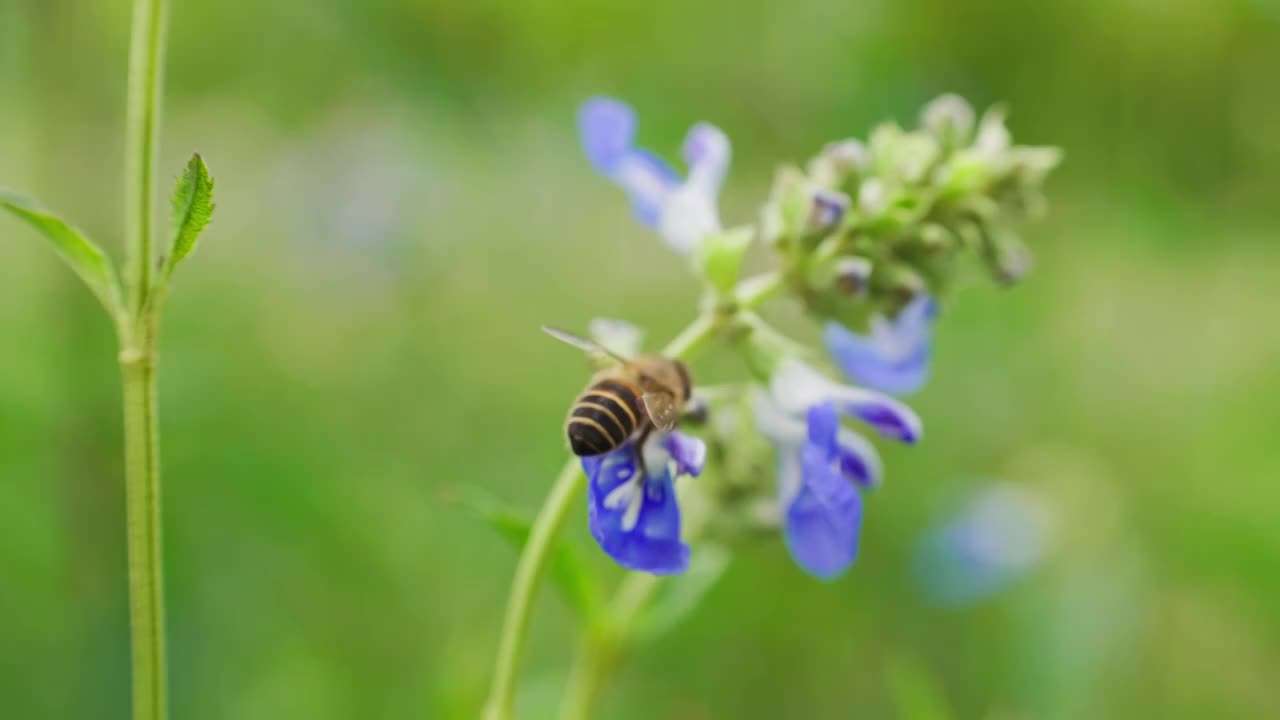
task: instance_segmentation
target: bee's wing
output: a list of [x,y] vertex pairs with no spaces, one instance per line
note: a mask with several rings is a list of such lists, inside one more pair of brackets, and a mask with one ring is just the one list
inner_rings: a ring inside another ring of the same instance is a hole
[[663,431],[668,431],[674,428],[680,416],[681,409],[677,404],[672,393],[658,391],[660,392],[647,392],[642,395],[642,399],[646,412],[654,426]]
[[553,337],[594,355],[603,355],[614,359],[620,362],[628,362],[627,359],[593,341],[554,327],[543,325],[542,330]]

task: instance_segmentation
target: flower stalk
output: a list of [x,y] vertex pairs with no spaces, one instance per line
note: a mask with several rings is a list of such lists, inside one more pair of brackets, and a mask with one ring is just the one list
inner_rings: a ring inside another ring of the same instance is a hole
[[123,383],[128,564],[132,673],[133,720],[162,720],[167,717],[167,662],[163,576],[162,509],[156,393],[156,348],[158,308],[147,301],[152,290],[154,215],[157,194],[156,177],[167,7],[167,0],[136,0],[134,10],[128,76],[125,166],[125,230],[127,307],[122,318],[120,363]]
[[[862,493],[880,486],[883,467],[876,447],[845,421],[862,425],[888,440],[914,444],[923,438],[923,422],[909,406],[889,396],[914,393],[927,381],[938,298],[952,284],[959,255],[979,255],[996,279],[1014,279],[1025,267],[1026,250],[1008,227],[1043,205],[1042,180],[1059,160],[1057,149],[1013,146],[999,108],[986,112],[975,129],[973,109],[956,96],[943,96],[926,107],[916,131],[889,124],[874,129],[867,144],[851,139],[829,144],[804,169],[781,167],[756,224],[723,227],[717,199],[732,156],[728,137],[712,124],[698,123],[689,130],[681,149],[687,172],[679,172],[655,153],[636,144],[637,116],[628,104],[608,97],[587,100],[577,114],[583,148],[593,167],[628,196],[634,217],[686,259],[704,287],[700,314],[660,352],[673,360],[686,360],[718,337],[738,352],[755,378],[728,397],[697,394],[686,419],[706,438],[670,431],[639,447],[617,435],[612,451],[569,460],[533,525],[513,584],[485,718],[507,720],[512,712],[516,673],[533,603],[573,498],[586,487],[589,502],[588,527],[603,551],[632,572],[602,609],[583,614],[586,626],[560,710],[566,720],[589,717],[607,679],[633,644],[689,610],[719,573],[713,553],[692,580],[659,597],[662,576],[689,570],[690,541],[706,531],[711,545],[723,545],[758,529],[781,530],[788,551],[802,571],[829,582],[845,573],[857,557],[863,510]],[[852,384],[838,382],[810,364],[818,353],[773,328],[755,310],[783,292],[797,299],[822,326],[823,343],[832,363]],[[673,491],[675,476],[700,475],[712,455],[718,471],[686,498],[687,523],[681,523],[681,494]],[[772,252],[774,270],[739,280],[746,249],[757,242]],[[613,411],[602,405],[599,418],[605,423]],[[758,468],[775,465],[773,476]]]

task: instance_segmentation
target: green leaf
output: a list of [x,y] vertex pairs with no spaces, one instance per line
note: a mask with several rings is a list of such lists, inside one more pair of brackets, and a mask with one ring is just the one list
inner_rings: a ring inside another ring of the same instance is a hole
[[945,696],[936,678],[920,663],[905,655],[900,655],[891,659],[886,669],[887,681],[898,709],[897,716],[903,720],[949,720],[952,716],[947,704]]
[[[552,551],[550,568],[553,580],[568,605],[589,624],[598,624],[603,618],[602,602],[599,587],[587,563],[570,545],[556,544]],[[517,511],[504,506],[479,489],[472,488],[464,493],[462,503],[493,528],[516,549],[522,549],[527,542],[532,528],[532,521]]]
[[42,207],[35,201],[8,191],[0,190],[0,205],[32,226],[51,243],[55,251],[82,279],[110,313],[117,314],[122,310],[121,289],[112,263],[102,250],[77,229]]
[[692,555],[689,567],[683,574],[667,579],[660,594],[637,621],[634,636],[641,641],[657,638],[677,625],[697,608],[705,595],[715,585],[729,565],[731,553],[722,546],[706,543],[699,545]]
[[199,236],[209,222],[215,207],[212,201],[214,182],[210,176],[201,156],[197,153],[192,156],[175,188],[172,200],[172,222],[174,230],[174,237],[167,265],[170,271],[194,250]]

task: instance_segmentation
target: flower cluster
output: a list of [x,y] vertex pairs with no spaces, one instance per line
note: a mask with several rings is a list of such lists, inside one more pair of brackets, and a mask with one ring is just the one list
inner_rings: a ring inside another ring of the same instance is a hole
[[[883,466],[875,445],[843,422],[848,418],[869,427],[883,438],[913,445],[922,438],[922,421],[908,406],[890,396],[918,392],[929,378],[933,328],[943,298],[963,268],[961,258],[978,257],[1002,283],[1016,280],[1028,268],[1028,254],[1011,227],[1043,208],[1042,181],[1060,159],[1057,149],[1013,146],[1001,108],[990,109],[978,121],[968,103],[948,94],[927,105],[914,131],[889,124],[875,129],[867,142],[849,139],[828,144],[804,167],[782,167],[755,224],[725,230],[717,204],[732,156],[727,134],[709,123],[694,124],[683,141],[684,175],[636,141],[637,114],[619,99],[593,98],[580,107],[577,125],[590,164],[627,195],[636,218],[691,263],[704,280],[717,323],[743,352],[756,377],[710,400],[712,418],[701,439],[681,432],[657,433],[581,463],[589,478],[590,531],[605,551],[624,567],[660,574],[683,572],[691,552],[682,535],[681,496],[699,492],[715,519],[746,518],[746,524],[779,524],[787,549],[801,569],[822,580],[840,576],[856,559],[863,516],[863,492],[880,484]],[[760,286],[796,297],[822,326],[822,340],[833,367],[853,384],[839,383],[814,366],[812,352],[767,324],[753,305],[767,294]],[[741,258],[753,240],[767,247],[776,260],[776,273],[738,281]],[[762,478],[725,477],[743,465],[715,460],[761,450],[773,453],[775,471]],[[768,442],[742,443],[741,422],[716,422],[716,416],[750,416],[750,432]],[[638,342],[636,333],[615,322],[598,328]],[[676,478],[704,474],[710,475],[677,492]]]

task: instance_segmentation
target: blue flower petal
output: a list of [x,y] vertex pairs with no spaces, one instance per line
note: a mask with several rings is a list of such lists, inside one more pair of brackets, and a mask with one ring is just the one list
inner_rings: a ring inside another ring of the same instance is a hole
[[864,487],[877,486],[881,481],[882,467],[880,458],[874,446],[859,434],[847,429],[840,429],[836,449],[836,458],[842,475],[857,485]]
[[922,422],[917,414],[908,406],[882,394],[857,388],[845,388],[841,396],[836,398],[838,410],[843,413],[854,416],[874,427],[882,436],[908,443],[914,443],[921,439],[923,432]]
[[676,475],[688,475],[699,476],[705,467],[707,456],[707,447],[705,442],[699,438],[675,431],[666,434],[662,439],[662,446],[670,455],[676,464]]
[[911,337],[926,337],[931,331],[931,326],[939,311],[939,305],[934,298],[926,294],[921,294],[912,299],[909,303],[900,310],[894,321],[895,327],[900,335]]
[[929,377],[931,348],[927,337],[919,342],[904,357],[888,357],[874,338],[856,333],[835,322],[830,322],[825,326],[823,335],[825,344],[834,361],[845,376],[862,385],[879,391],[902,395],[914,393],[923,387]]
[[647,227],[656,228],[660,225],[664,207],[673,192],[679,188],[681,181],[680,175],[659,157],[644,149],[632,149],[624,154],[615,164],[609,176],[628,196],[636,219]]
[[731,144],[726,134],[717,127],[708,123],[702,122],[694,125],[688,133],[682,147],[683,155],[688,166],[690,182],[699,187],[702,193],[706,194],[710,203],[714,203],[718,195],[731,160]]
[[629,105],[613,98],[597,97],[588,100],[581,105],[578,112],[578,125],[581,142],[588,159],[599,172],[610,177],[618,163],[631,148],[635,134],[636,124],[635,112]]
[[844,374],[852,380],[867,387],[896,394],[908,394],[919,390],[928,379],[931,351],[932,324],[938,312],[938,303],[929,295],[920,295],[907,304],[891,322],[881,317],[874,318],[870,335],[856,333],[837,323],[828,323],[824,329],[824,340],[829,352]]
[[811,406],[807,412],[807,431],[809,444],[821,448],[830,455],[834,454],[836,447],[836,438],[840,425],[839,416],[832,404],[824,401]]
[[[582,465],[589,475],[589,526],[591,533],[604,551],[623,567],[655,574],[671,574],[683,572],[688,567],[690,548],[680,540],[681,528],[680,514],[671,477],[666,473],[646,477],[640,476],[640,466],[634,447],[629,444],[593,463],[594,458],[585,458]],[[640,493],[638,509],[633,510],[627,493]],[[627,521],[629,513],[634,517],[634,526]],[[628,501],[618,503],[619,496]]]
[[819,579],[832,580],[842,574],[856,559],[862,515],[861,499],[856,490],[840,473],[837,465],[832,463],[823,449],[807,444],[800,450],[803,481],[801,490],[787,508],[785,535],[786,545],[795,562],[809,574]]

